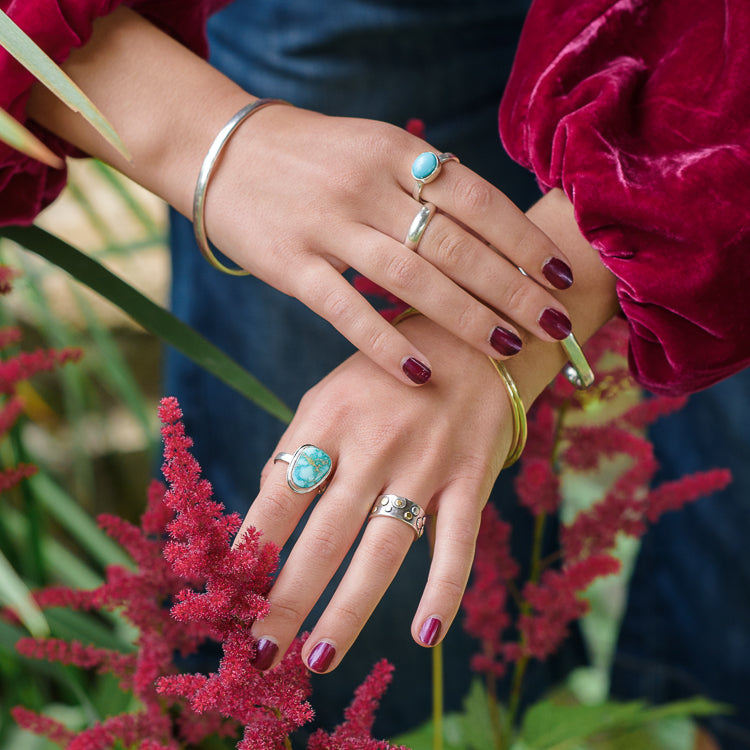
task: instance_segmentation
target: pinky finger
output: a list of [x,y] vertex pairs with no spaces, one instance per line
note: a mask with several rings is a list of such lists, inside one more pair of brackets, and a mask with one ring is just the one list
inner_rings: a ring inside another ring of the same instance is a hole
[[411,344],[409,340],[379,314],[362,295],[358,292],[327,262],[321,259],[310,262],[300,280],[300,286],[305,292],[297,295],[300,300],[331,324],[356,347],[378,365],[401,381],[409,385],[423,385],[430,379],[432,372],[427,356]]
[[472,508],[477,508],[476,513],[466,512],[467,493],[455,488],[444,490],[436,520],[435,546],[428,579],[412,624],[412,638],[422,646],[434,646],[445,636],[458,611],[471,571],[480,520],[480,506],[472,503]]

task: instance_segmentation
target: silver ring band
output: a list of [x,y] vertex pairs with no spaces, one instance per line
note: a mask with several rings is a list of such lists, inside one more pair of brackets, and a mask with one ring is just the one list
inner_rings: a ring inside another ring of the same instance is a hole
[[409,228],[404,244],[409,250],[416,251],[420,241],[430,221],[437,210],[435,204],[424,202],[420,210],[413,220]]
[[332,461],[330,456],[323,450],[311,444],[304,444],[293,454],[279,452],[274,458],[274,463],[281,462],[287,462],[286,482],[292,491],[299,494],[303,494],[318,489],[319,494],[324,491],[332,469]]
[[415,180],[415,184],[412,195],[419,202],[423,202],[421,198],[421,193],[424,185],[430,183],[438,177],[441,171],[443,164],[449,161],[454,161],[459,162],[459,158],[449,152],[437,154],[428,151],[421,154],[415,159],[412,165],[411,172],[412,176]]
[[421,506],[404,497],[391,494],[385,494],[378,497],[371,510],[368,520],[378,516],[394,518],[403,522],[410,526],[415,534],[416,540],[422,536],[427,516]]

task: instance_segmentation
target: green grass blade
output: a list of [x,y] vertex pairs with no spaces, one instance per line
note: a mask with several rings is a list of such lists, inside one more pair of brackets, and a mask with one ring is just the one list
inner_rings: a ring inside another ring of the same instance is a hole
[[43,637],[49,634],[49,626],[43,614],[36,604],[29,589],[10,564],[4,554],[0,550],[0,601],[11,607],[31,634],[37,637]]
[[83,92],[42,49],[21,30],[4,12],[0,11],[0,44],[41,82],[75,112],[79,112],[124,158],[131,162],[131,157],[126,147],[112,126],[97,108]]
[[41,471],[26,481],[28,485],[45,511],[51,516],[101,565],[118,564],[133,568],[133,562],[127,553],[101,530],[90,516],[83,508],[49,477]]
[[143,327],[281,421],[287,424],[291,419],[292,411],[246,370],[190,327],[145,296],[100,264],[72,246],[40,228],[39,227],[0,227],[0,234],[53,263],[113,303]]
[[0,109],[0,140],[15,149],[56,169],[61,169],[64,165],[63,161],[21,124],[4,110]]

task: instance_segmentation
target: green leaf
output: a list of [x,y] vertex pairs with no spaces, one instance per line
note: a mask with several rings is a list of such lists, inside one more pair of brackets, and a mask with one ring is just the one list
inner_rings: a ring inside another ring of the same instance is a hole
[[[490,707],[487,693],[481,681],[474,680],[464,701],[464,711],[462,716],[463,734],[467,742],[467,746],[473,750],[484,750],[498,746],[499,742],[490,713]],[[499,727],[502,719],[498,714],[496,718],[496,726]]]
[[4,12],[0,11],[0,44],[42,83],[75,112],[79,112],[126,160],[131,161],[131,157],[126,147],[112,126],[84,93],[41,48],[22,31]]
[[[434,750],[434,735],[433,722],[430,720],[416,728],[400,735],[390,740],[391,744],[404,746],[413,750]],[[443,750],[470,750],[470,746],[466,742],[464,735],[463,716],[457,713],[443,715],[443,731],[444,739]]]
[[41,471],[26,481],[41,506],[63,526],[79,544],[91,554],[94,559],[104,567],[110,564],[117,564],[132,568],[133,562],[127,553],[98,527],[93,519],[79,504],[48,476]]
[[44,144],[14,118],[4,110],[0,109],[0,140],[15,149],[56,169],[62,169],[65,162],[55,154]]
[[0,236],[6,237],[58,266],[117,306],[147,330],[152,333],[281,421],[287,423],[291,420],[292,411],[246,370],[186,324],[139,292],[99,263],[67,243],[39,228],[29,227],[0,227]]
[[35,602],[29,589],[8,561],[4,554],[0,550],[0,601],[11,607],[31,634],[37,637],[43,637],[49,634],[49,626],[43,614]]

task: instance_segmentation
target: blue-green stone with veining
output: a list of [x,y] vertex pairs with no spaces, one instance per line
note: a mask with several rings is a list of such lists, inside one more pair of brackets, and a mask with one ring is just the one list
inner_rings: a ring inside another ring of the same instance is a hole
[[429,177],[437,168],[439,163],[436,155],[431,152],[422,152],[414,161],[411,168],[412,175],[415,180],[423,180]]
[[330,456],[323,450],[311,445],[301,447],[290,469],[290,478],[294,485],[303,490],[311,490],[320,484],[328,476],[332,464]]

